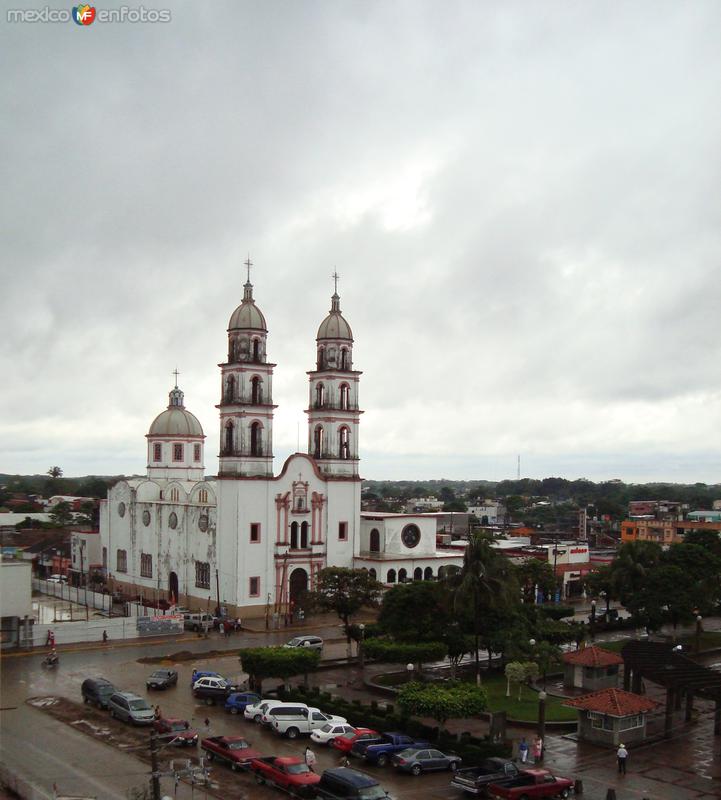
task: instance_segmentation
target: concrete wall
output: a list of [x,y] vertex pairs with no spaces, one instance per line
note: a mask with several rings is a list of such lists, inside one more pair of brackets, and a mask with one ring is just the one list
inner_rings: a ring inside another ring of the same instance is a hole
[[23,561],[1,561],[0,565],[1,569],[0,576],[0,606],[2,617],[23,617],[32,613],[31,588],[31,580],[32,570],[31,563]]

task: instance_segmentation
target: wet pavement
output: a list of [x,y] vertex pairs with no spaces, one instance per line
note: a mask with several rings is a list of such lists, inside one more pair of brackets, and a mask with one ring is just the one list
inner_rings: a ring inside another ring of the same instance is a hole
[[[224,712],[221,708],[199,705],[190,694],[190,675],[193,667],[204,667],[243,680],[237,656],[238,647],[283,643],[295,632],[293,628],[270,632],[242,633],[227,639],[211,633],[209,640],[189,635],[157,643],[118,642],[101,647],[62,648],[60,669],[48,673],[39,668],[40,654],[3,656],[2,662],[2,757],[5,763],[17,761],[50,796],[52,784],[59,781],[62,790],[72,792],[78,785],[100,797],[121,800],[127,787],[140,785],[147,774],[147,765],[126,752],[121,752],[80,733],[25,703],[29,697],[60,696],[79,702],[82,679],[100,674],[124,689],[133,690],[160,706],[165,716],[182,716],[203,731],[206,717],[210,722],[210,734],[241,733],[266,754],[301,754],[307,741],[291,742]],[[608,788],[615,788],[617,800],[721,798],[721,737],[714,737],[711,704],[698,703],[699,721],[684,725],[679,718],[673,738],[631,749],[627,776],[617,776],[614,752],[550,733],[546,738],[545,767],[561,775],[583,781],[585,799],[605,800]],[[384,769],[368,768],[385,788],[400,800],[463,797],[450,787],[445,773],[414,778]],[[179,686],[164,692],[147,694],[144,681],[155,665],[139,664],[137,658],[190,650],[197,653],[197,658],[172,665],[179,671]],[[325,669],[310,676],[312,682],[347,699],[383,699],[365,687],[359,667]],[[327,639],[324,656],[334,658],[345,656],[346,647],[336,620],[328,618],[316,622],[311,630]],[[231,774],[232,789],[222,796],[263,800],[279,796],[274,790],[256,786],[249,776]],[[461,720],[448,723],[449,730],[486,734],[488,725],[483,720]],[[334,751],[315,745],[319,771],[339,763]],[[203,657],[208,650],[228,648],[228,654],[215,658]],[[510,739],[529,735],[529,731],[509,729]],[[392,668],[367,667],[367,675]],[[190,797],[189,791],[181,786],[177,797]],[[166,779],[162,789],[172,795],[172,785]],[[709,664],[721,662],[719,655],[707,658]],[[657,691],[651,686],[648,694],[656,697]],[[267,681],[267,689],[277,682]]]

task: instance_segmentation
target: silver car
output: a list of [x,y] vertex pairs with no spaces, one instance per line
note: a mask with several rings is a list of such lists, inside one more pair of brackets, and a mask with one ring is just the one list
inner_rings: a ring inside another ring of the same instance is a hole
[[110,698],[108,702],[108,707],[111,717],[115,718],[138,725],[149,725],[153,723],[154,719],[154,711],[147,701],[135,694],[128,692],[116,692]]
[[306,636],[296,636],[284,645],[285,648],[297,648],[295,647],[314,649],[322,652],[323,644],[323,640],[317,636],[308,635]]

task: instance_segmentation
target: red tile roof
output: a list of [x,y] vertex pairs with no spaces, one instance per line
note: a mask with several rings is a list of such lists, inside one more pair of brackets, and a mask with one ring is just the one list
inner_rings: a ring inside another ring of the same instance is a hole
[[622,664],[624,659],[618,654],[593,645],[571,652],[563,654],[562,660],[566,663],[588,667],[604,667]]
[[615,717],[623,717],[650,712],[661,704],[649,698],[614,688],[607,688],[575,699],[565,701],[563,705],[589,711],[601,713]]

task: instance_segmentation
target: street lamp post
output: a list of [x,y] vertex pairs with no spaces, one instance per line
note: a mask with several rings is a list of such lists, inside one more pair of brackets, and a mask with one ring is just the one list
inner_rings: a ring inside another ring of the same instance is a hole
[[596,600],[592,598],[591,605],[591,610],[590,629],[591,641],[595,641],[595,633],[596,611]]
[[538,694],[538,737],[541,741],[540,760],[543,760],[543,744],[545,736],[546,706],[547,693],[542,689]]
[[413,678],[414,666],[412,663],[408,663],[406,666],[408,678],[407,682],[412,682]]
[[362,671],[364,668],[364,640],[365,624],[360,622],[359,627],[361,637],[359,643],[359,664]]
[[700,639],[702,628],[702,621],[703,619],[701,615],[696,615],[696,623],[695,646],[695,651],[697,655],[700,651]]

